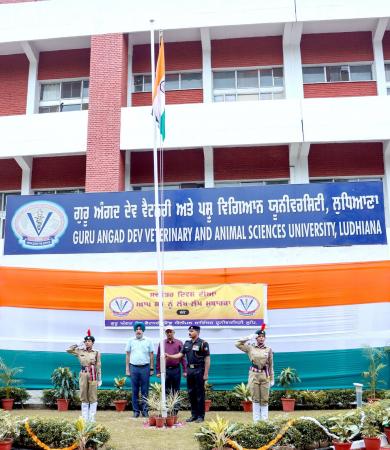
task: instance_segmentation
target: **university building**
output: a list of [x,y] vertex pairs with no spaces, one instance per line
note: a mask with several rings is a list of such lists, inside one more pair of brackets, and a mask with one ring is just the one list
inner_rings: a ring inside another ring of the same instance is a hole
[[[26,387],[37,388],[48,386],[51,371],[60,364],[76,365],[62,353],[69,344],[80,341],[90,326],[103,355],[104,384],[109,386],[124,366],[124,344],[131,330],[105,330],[102,315],[102,294],[104,285],[155,284],[155,253],[133,253],[4,255],[5,206],[10,195],[70,194],[151,190],[153,185],[153,127],[151,116],[150,26],[164,30],[166,73],[166,135],[163,161],[164,189],[203,189],[274,185],[379,181],[383,184],[386,226],[389,233],[390,177],[390,3],[385,0],[342,0],[330,3],[325,0],[213,1],[182,5],[178,0],[137,2],[125,0],[66,0],[20,1],[0,0],[0,356],[25,368]],[[390,345],[388,318],[390,314],[390,249],[388,244],[321,247],[301,247],[165,252],[166,284],[266,283],[268,287],[268,342],[275,351],[276,371],[288,365],[297,368],[304,388],[352,387],[367,365],[361,349],[366,345],[381,347]],[[229,387],[247,378],[247,359],[233,347],[240,332],[222,328],[202,330],[202,336],[209,341],[212,354],[211,382],[217,388]],[[186,339],[186,329],[176,331],[178,338]],[[148,331],[157,344],[158,331]],[[382,377],[390,384],[388,368]]]

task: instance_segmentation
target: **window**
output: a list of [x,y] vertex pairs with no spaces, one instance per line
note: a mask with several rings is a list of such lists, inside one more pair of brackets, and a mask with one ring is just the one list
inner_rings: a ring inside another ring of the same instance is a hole
[[248,69],[239,70],[219,71],[213,72],[213,84],[214,102],[243,101],[250,101],[267,100],[284,98],[283,68]]
[[[168,184],[164,184],[164,189],[167,190],[187,189],[202,188],[204,187],[204,183],[195,183],[186,182],[188,183]],[[150,191],[154,190],[154,186],[152,185],[136,185],[134,186],[133,187],[133,191]],[[160,185],[159,188],[161,188]]]
[[267,180],[246,180],[224,181],[219,181],[215,182],[215,187],[227,187],[248,186],[259,186],[279,184],[288,184],[290,180],[286,179],[269,179]]
[[357,182],[378,181],[382,181],[382,177],[378,176],[378,177],[367,176],[369,177],[351,177],[347,178],[343,177],[337,178],[312,178],[310,179],[310,183],[321,183],[352,182]]
[[86,79],[82,80],[74,80],[55,82],[41,83],[39,113],[63,112],[81,110],[87,110],[89,101],[89,80]]
[[13,195],[20,195],[20,192],[0,192],[0,238],[4,238],[5,228],[5,220],[6,214],[5,216],[6,207],[7,197]]
[[55,194],[65,194],[84,193],[86,189],[82,188],[75,188],[73,189],[60,189],[40,190],[34,190],[34,195],[38,195]]
[[390,63],[386,63],[388,64],[385,64],[385,71],[386,79],[387,91],[387,95],[390,95]]
[[371,64],[360,64],[358,65],[340,65],[318,66],[311,66],[303,67],[303,82],[307,84],[310,83],[338,82],[353,81],[373,81],[372,68]]
[[[181,72],[179,73],[166,73],[165,78],[165,87],[166,91],[175,90],[202,89],[202,72]],[[134,87],[133,92],[151,92],[152,88],[151,75],[147,74],[141,74],[137,75],[134,75]]]

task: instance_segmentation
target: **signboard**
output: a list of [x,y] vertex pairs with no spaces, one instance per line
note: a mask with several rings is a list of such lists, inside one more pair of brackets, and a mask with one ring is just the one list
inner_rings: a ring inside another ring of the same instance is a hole
[[[266,284],[225,284],[223,285],[165,285],[163,294],[164,302],[164,313],[165,325],[172,325],[176,327],[187,327],[191,325],[197,325],[208,328],[221,327],[237,328],[254,327],[260,326],[264,322],[267,309],[267,303]],[[157,286],[105,286],[104,297],[105,326],[109,328],[131,328],[136,321],[143,321],[147,327],[158,327],[158,293]]]
[[[197,189],[164,191],[164,198],[159,208],[163,223],[161,235],[165,251],[178,251],[310,246],[330,246],[386,244],[382,182],[356,182],[350,183],[320,183],[316,184],[257,186],[234,188]],[[7,200],[5,244],[4,254],[88,253],[121,252],[154,252],[156,237],[153,192],[133,192],[28,196],[10,196]]]

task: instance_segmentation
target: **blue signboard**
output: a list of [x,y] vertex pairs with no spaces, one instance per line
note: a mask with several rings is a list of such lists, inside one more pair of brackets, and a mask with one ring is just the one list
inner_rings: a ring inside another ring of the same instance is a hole
[[[316,184],[257,186],[234,188],[196,189],[164,191],[158,210],[162,221],[161,237],[165,251],[178,251],[310,246],[334,246],[380,244],[387,244],[383,200],[382,182],[353,182],[347,183],[320,183]],[[6,215],[5,254],[92,253],[115,252],[155,252],[156,238],[154,196],[153,192],[138,191],[132,192],[51,195],[33,196],[8,196]]]

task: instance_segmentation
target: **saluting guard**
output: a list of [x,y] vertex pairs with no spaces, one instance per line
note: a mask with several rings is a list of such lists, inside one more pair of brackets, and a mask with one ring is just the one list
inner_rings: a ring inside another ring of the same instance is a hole
[[96,339],[91,334],[90,329],[88,329],[87,334],[84,339],[84,342],[80,345],[76,344],[69,347],[67,352],[76,356],[79,360],[81,367],[79,378],[80,395],[82,416],[86,421],[95,422],[97,407],[97,387],[101,387],[101,360],[100,353],[92,348]]
[[[265,345],[266,334],[265,331],[265,324],[263,324],[260,330],[256,331],[256,333],[238,340],[236,344],[236,347],[247,354],[251,362],[251,366],[249,367],[248,386],[251,392],[253,407],[253,418],[254,422],[268,419],[268,406],[270,389],[274,384],[273,355],[272,349]],[[249,345],[248,341],[255,339],[255,344]]]

